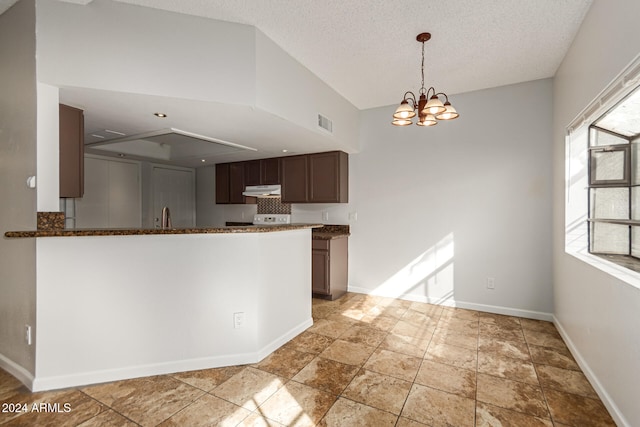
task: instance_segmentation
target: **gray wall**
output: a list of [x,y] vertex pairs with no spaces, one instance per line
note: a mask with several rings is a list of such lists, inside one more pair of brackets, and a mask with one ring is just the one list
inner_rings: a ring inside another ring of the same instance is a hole
[[[548,79],[451,96],[452,102],[461,115],[457,120],[441,123],[431,128],[410,127],[400,128],[389,125],[395,106],[362,111],[361,120],[361,152],[351,157],[353,198],[350,210],[357,212],[358,220],[352,224],[350,243],[350,287],[355,290],[440,302],[453,299],[457,303],[472,308],[495,310],[501,308],[515,315],[550,317],[553,310],[551,254],[551,128],[552,82]],[[487,277],[495,278],[495,291],[486,290]]]
[[553,244],[555,315],[572,349],[619,425],[640,426],[640,407],[637,402],[640,391],[640,289],[617,279],[564,252],[565,194],[565,129],[574,119],[640,52],[640,34],[637,30],[640,4],[637,0],[617,0],[613,1],[594,1],[572,45],[558,71],[554,80],[553,130],[554,202],[553,222],[554,228]]
[[[0,201],[0,234],[12,230],[33,230],[36,226],[36,190],[27,188],[26,183],[27,176],[36,175],[36,62],[35,0],[22,0],[0,16],[0,99]],[[25,381],[35,372],[35,345],[27,346],[24,337],[26,324],[32,325],[35,338],[36,267],[35,254],[35,239],[9,239],[0,237],[0,364]]]

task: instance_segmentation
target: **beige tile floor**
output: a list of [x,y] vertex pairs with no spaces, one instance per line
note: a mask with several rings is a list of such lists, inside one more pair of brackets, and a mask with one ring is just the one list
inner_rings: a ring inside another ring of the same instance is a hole
[[[30,393],[13,377],[0,370],[0,402],[26,404],[29,409],[26,413],[0,412],[0,425],[7,426],[236,426],[461,426],[611,426],[615,424],[551,323],[420,303],[350,293],[336,301],[314,300],[313,311],[315,322],[312,327],[257,364],[150,377],[43,393]],[[34,403],[68,404],[71,411],[57,413],[32,411]]]

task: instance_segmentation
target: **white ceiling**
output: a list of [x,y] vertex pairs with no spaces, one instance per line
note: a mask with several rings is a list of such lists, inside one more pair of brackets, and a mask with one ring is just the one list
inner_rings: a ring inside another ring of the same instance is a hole
[[[397,104],[408,89],[417,92],[420,86],[420,65],[421,45],[414,39],[420,32],[431,32],[432,38],[425,46],[425,84],[449,95],[544,78],[553,77],[593,0],[451,0],[447,1],[419,0],[388,1],[370,0],[115,0],[121,2],[256,26],[276,43],[359,109]],[[114,129],[126,132],[146,132],[167,127],[152,124],[126,123],[127,116],[119,110],[123,103],[91,105],[92,94],[61,92],[61,99],[75,100],[86,106],[87,130]],[[175,120],[168,126],[248,145],[253,135],[210,135],[193,122],[184,123]],[[128,107],[145,108],[150,101],[136,98]],[[0,0],[0,14],[12,5],[17,0]],[[60,0],[86,5],[93,0]],[[274,131],[285,131],[286,125],[275,123]],[[269,127],[272,120],[265,116],[265,126]],[[268,150],[282,149],[274,144]]]

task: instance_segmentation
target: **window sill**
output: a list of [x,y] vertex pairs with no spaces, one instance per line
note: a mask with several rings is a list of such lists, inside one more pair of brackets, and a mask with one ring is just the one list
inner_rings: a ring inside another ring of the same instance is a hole
[[640,273],[615,263],[601,256],[588,253],[586,250],[574,251],[566,250],[565,252],[570,255],[612,276],[619,280],[624,282],[637,289],[640,289]]

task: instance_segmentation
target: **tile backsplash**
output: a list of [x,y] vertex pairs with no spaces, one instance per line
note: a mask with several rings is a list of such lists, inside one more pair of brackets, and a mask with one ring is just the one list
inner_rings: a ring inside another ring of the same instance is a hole
[[286,203],[282,203],[282,202],[280,197],[275,197],[271,198],[257,198],[257,214],[291,214],[291,204]]

